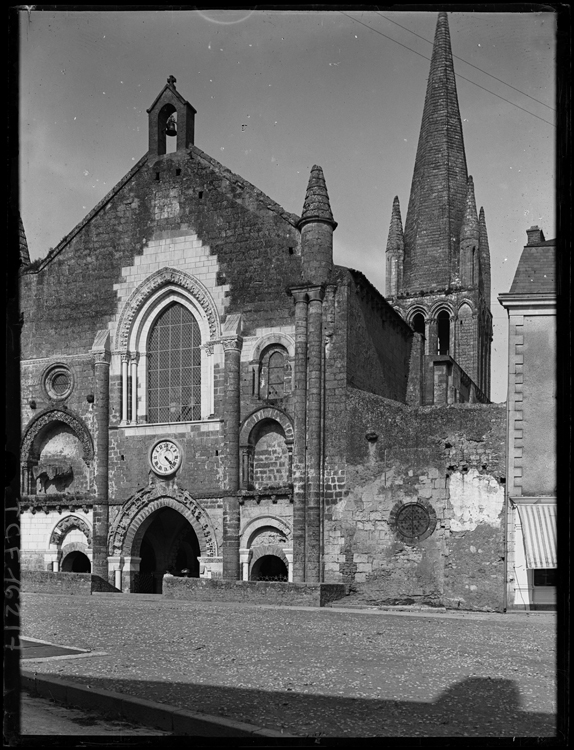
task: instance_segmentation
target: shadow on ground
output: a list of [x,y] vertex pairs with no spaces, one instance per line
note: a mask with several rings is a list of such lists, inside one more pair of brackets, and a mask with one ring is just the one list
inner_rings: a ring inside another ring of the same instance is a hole
[[66,681],[96,689],[109,690],[193,711],[238,720],[295,735],[302,740],[278,740],[278,744],[305,745],[305,738],[321,738],[321,744],[332,744],[329,738],[376,737],[486,737],[493,738],[524,737],[553,738],[556,732],[555,715],[521,711],[519,690],[513,680],[472,677],[455,684],[433,702],[388,700],[356,697],[346,697],[320,694],[320,685],[310,685],[307,693],[284,690],[275,692],[198,683],[173,683],[119,679],[103,679],[65,675]]

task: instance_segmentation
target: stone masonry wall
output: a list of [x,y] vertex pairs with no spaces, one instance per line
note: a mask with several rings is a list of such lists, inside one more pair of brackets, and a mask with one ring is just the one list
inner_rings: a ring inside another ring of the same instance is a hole
[[[372,603],[423,603],[470,609],[501,609],[503,593],[503,518],[505,467],[505,405],[458,405],[412,409],[365,392],[349,389],[347,411],[348,452],[346,492],[343,500],[329,507],[325,519],[325,580],[352,583],[360,600]],[[406,543],[397,533],[392,517],[403,504],[417,502],[431,509],[436,516],[436,528],[428,537],[411,544]]]
[[353,271],[348,300],[349,330],[348,357],[348,382],[355,387],[403,402],[406,402],[412,339],[412,331],[408,326],[362,274]]

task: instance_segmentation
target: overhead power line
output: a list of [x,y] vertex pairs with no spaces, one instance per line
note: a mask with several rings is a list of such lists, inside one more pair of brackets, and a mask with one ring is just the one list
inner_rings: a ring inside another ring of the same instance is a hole
[[[555,124],[541,117],[518,105],[502,96],[455,72],[456,77],[466,81],[491,94],[530,115],[555,128]],[[371,26],[353,17],[342,11],[338,11],[343,15],[383,37],[401,46],[419,56],[429,61],[432,59],[405,45],[390,37]]]
[[[453,57],[476,69],[497,81],[500,82],[521,94],[544,106],[555,112],[554,108],[506,82],[458,56],[453,54]],[[394,24],[432,45],[434,43],[390,18],[377,11],[377,15]]]

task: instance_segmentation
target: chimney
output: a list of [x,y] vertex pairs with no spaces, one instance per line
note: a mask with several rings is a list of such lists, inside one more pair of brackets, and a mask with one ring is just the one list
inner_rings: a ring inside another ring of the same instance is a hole
[[534,245],[538,245],[544,242],[545,238],[542,230],[537,226],[533,226],[527,230],[527,235],[528,239],[527,244],[529,246]]

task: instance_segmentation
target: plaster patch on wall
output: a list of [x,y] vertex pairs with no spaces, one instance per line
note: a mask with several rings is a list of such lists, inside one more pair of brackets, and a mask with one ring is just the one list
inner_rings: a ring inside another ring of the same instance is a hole
[[158,191],[154,197],[154,214],[156,220],[175,217],[179,214],[180,208],[178,198],[179,197],[177,189],[170,189],[172,190],[161,192]]
[[453,512],[450,526],[452,531],[472,531],[480,524],[487,524],[494,527],[500,526],[500,514],[504,501],[504,489],[495,478],[487,474],[481,474],[475,469],[470,469],[467,473],[455,472],[450,476],[449,485],[449,497]]

